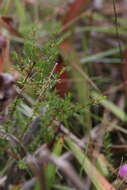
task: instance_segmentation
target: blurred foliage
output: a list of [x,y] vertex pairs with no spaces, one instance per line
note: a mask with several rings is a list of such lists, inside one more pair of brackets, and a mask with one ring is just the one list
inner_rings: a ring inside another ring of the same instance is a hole
[[[33,188],[35,190],[41,190],[37,172],[32,173],[27,164],[26,157],[31,154],[36,157],[38,149],[42,146],[47,146],[52,154],[62,159],[63,155],[74,153],[69,158],[71,164],[78,175],[78,177],[82,177],[85,182],[89,182],[87,185],[88,189],[106,190],[115,189],[111,183],[116,184],[116,189],[120,188],[117,182],[118,175],[114,168],[119,166],[122,159],[126,160],[126,137],[127,133],[126,128],[127,119],[126,108],[126,93],[123,89],[123,83],[122,78],[123,72],[126,74],[126,69],[122,72],[123,57],[121,57],[121,50],[124,56],[124,50],[126,50],[126,12],[124,9],[124,0],[120,2],[114,2],[120,7],[117,15],[112,3],[108,1],[103,1],[103,6],[96,11],[95,1],[91,2],[88,7],[85,8],[87,0],[82,7],[82,1],[44,0],[33,1],[27,0],[14,0],[13,4],[10,0],[5,0],[0,2],[0,7],[1,15],[11,20],[2,23],[0,19],[0,34],[6,37],[9,44],[9,49],[8,56],[14,71],[18,72],[19,78],[16,82],[16,88],[20,91],[14,101],[10,105],[7,119],[0,126],[0,171],[1,177],[7,176],[6,184],[9,190],[21,190],[21,187],[35,175],[38,179]],[[47,185],[49,189],[62,189],[69,190],[76,189],[70,181],[70,180],[63,177],[63,173],[52,163],[44,163]],[[66,73],[65,81],[68,86],[62,98],[59,92],[66,87],[64,83],[58,89],[57,84],[61,84],[62,80],[61,77]],[[76,10],[70,8],[75,2],[79,3]],[[58,73],[56,70],[60,64],[65,64]],[[64,18],[68,15],[68,23],[64,26]],[[65,128],[62,132],[60,125]],[[10,66],[8,66],[8,72],[10,73]],[[53,123],[58,121],[59,125]],[[94,156],[96,151],[98,156]]]

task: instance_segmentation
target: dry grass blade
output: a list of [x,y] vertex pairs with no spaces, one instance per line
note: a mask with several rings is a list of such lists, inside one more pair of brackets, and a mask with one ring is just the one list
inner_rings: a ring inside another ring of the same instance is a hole
[[85,185],[79,177],[77,173],[75,171],[70,163],[62,159],[55,156],[48,151],[48,149],[43,149],[39,151],[39,160],[42,161],[48,161],[56,165],[56,167],[58,167],[71,183],[76,187],[81,190],[85,190],[85,188],[86,190]]
[[21,188],[21,190],[31,190],[31,188],[35,185],[36,181],[35,178],[32,178],[32,179],[26,182]]
[[0,123],[3,123],[5,120],[8,114],[8,108],[11,103],[12,103],[16,96],[16,92],[15,85],[14,85],[16,81],[14,76],[11,75],[7,73],[1,73],[0,76]]
[[42,190],[46,190],[47,188],[45,173],[44,167],[43,163],[45,162],[41,162],[37,160],[34,156],[29,155],[26,160],[28,165],[37,178],[39,182],[40,186],[40,189]]

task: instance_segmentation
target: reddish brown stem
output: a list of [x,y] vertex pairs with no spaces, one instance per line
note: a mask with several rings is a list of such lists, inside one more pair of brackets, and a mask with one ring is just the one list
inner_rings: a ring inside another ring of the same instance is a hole
[[[63,26],[64,26],[70,22],[78,16],[79,14],[87,4],[90,1],[88,0],[75,0],[72,4],[71,3],[67,13],[66,14],[63,19]],[[68,75],[67,71],[66,71],[62,73],[59,78],[60,80],[61,81],[56,84],[56,87],[60,96],[63,97],[64,97],[64,96],[67,92],[69,87],[68,76]],[[67,41],[66,39],[66,42],[62,42],[60,45],[61,52],[62,51],[69,52],[71,51],[70,46]],[[66,64],[65,64],[63,60],[60,60],[59,63],[56,68],[56,73],[60,73],[62,70],[63,69],[64,69]],[[70,27],[66,28],[69,29],[69,28]]]
[[66,24],[74,19],[76,19],[74,18],[78,16],[78,14],[82,11],[80,10],[84,10],[83,9],[87,4],[89,1],[90,0],[75,0],[70,6],[68,11],[65,16],[63,22],[63,24]]
[[4,59],[6,56],[7,40],[6,42],[6,40],[1,34],[0,37],[0,72],[3,72],[4,63]]

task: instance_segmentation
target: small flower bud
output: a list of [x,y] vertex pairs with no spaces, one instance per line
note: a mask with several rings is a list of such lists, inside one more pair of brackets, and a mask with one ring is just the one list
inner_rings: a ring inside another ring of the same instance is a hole
[[119,176],[125,180],[127,180],[127,164],[126,164],[122,166],[121,166],[119,170]]

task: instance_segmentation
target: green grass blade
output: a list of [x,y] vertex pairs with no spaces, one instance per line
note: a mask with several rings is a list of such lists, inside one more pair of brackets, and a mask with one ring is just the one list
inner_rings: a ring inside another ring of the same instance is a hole
[[94,55],[91,56],[91,55],[81,59],[80,62],[82,63],[91,62],[105,57],[113,55],[118,54],[120,50],[118,49],[120,48],[113,48],[104,52],[98,53]]
[[[89,31],[96,32],[107,33],[111,34],[116,35],[116,30],[114,26],[107,26],[109,27],[105,26],[87,26],[83,27],[79,27],[76,32],[76,33],[83,32],[91,32]],[[124,35],[126,35],[126,30],[124,29],[119,28],[119,34]]]
[[56,189],[61,190],[75,190],[75,188],[65,186],[56,184],[57,185],[52,186]]
[[[56,174],[56,166],[54,164],[50,163],[48,164],[47,173],[47,183],[49,187],[53,187],[51,186],[54,185]],[[53,150],[53,154],[57,156],[61,155],[62,150],[63,146],[63,141],[62,137],[59,139],[58,140],[54,146]]]
[[[106,99],[102,99],[100,102],[100,104],[102,104],[106,109],[110,111],[117,117],[124,122],[127,122],[127,117],[126,113],[113,103]],[[94,99],[98,99],[101,95],[98,94],[94,92],[93,91],[92,96]]]
[[115,190],[115,188],[107,181],[105,177],[103,177],[92,163],[81,149],[71,140],[67,137],[66,136],[65,140],[67,143],[70,149],[73,153],[76,158],[81,165],[83,169],[84,169],[86,173],[89,177],[96,188],[98,190]]
[[20,0],[15,0],[15,5],[18,16],[20,23],[20,29],[22,29],[26,23],[27,15],[25,9],[24,2]]
[[4,15],[8,14],[11,2],[10,0],[4,0],[2,10],[1,11],[2,15]]
[[[84,134],[86,131],[87,135],[89,135],[91,128],[91,120],[90,111],[90,107],[88,106],[90,102],[90,93],[89,84],[86,78],[83,77],[79,71],[79,70],[84,73],[84,71],[81,65],[80,66],[80,61],[79,57],[77,53],[73,48],[71,44],[67,44],[68,48],[68,51],[65,56],[68,56],[69,62],[72,67],[72,73],[71,71],[72,77],[73,79],[77,79],[79,80],[75,81],[75,85],[78,95],[77,93],[79,101],[82,105],[87,106],[87,110],[82,117],[82,119],[84,123]],[[85,71],[87,74],[87,67],[85,67]],[[69,57],[68,54],[69,50],[70,52]],[[79,81],[81,82],[78,82]]]

